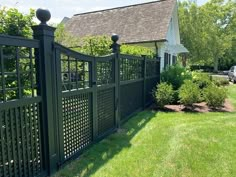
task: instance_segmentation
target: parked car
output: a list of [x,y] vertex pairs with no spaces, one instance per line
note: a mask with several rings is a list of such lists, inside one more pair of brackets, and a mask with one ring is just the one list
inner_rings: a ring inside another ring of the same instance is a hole
[[226,70],[221,73],[224,75],[228,75],[229,71],[227,70]]
[[228,73],[229,81],[233,81],[231,82],[236,83],[236,66],[232,66],[229,71]]

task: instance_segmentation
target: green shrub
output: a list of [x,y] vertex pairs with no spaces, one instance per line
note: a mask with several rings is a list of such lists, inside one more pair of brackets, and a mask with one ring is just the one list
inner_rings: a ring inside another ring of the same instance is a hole
[[205,88],[212,83],[212,81],[210,75],[206,74],[207,73],[196,72],[192,72],[192,74],[193,82],[196,83],[199,87],[201,89]]
[[227,92],[225,88],[216,86],[217,85],[212,84],[210,85],[206,88],[203,91],[203,97],[209,107],[216,108],[222,107],[224,103],[226,98],[227,98]]
[[[111,37],[109,36],[87,36],[80,39],[80,41],[70,39],[70,37],[75,37],[73,36],[69,36],[66,38],[68,42],[69,41],[74,42],[70,44],[67,45],[72,46],[81,46],[78,48],[72,48],[77,51],[88,55],[97,56],[102,56],[109,55],[113,52],[112,51],[110,47],[112,43]],[[150,49],[146,47],[139,46],[121,45],[120,51],[122,54],[126,54],[138,56],[146,55],[147,57],[152,58],[155,56],[155,53]],[[63,43],[65,40],[63,37],[60,42]],[[63,35],[64,36],[67,34]],[[76,43],[77,41],[77,45]]]
[[166,105],[172,103],[174,94],[174,91],[172,85],[165,82],[163,82],[159,84],[158,83],[157,88],[154,93],[155,99],[158,106],[162,108]]
[[184,68],[178,65],[174,65],[167,68],[167,70],[163,71],[161,74],[161,80],[162,82],[166,82],[173,85],[174,90],[178,90],[180,87],[184,82],[184,80],[191,80],[192,78],[191,72],[187,71],[186,68]]
[[177,104],[179,103],[179,94],[178,90],[174,90],[173,101],[172,103]]
[[229,80],[225,78],[215,77],[214,76],[213,81],[215,84],[215,85],[220,86],[225,86],[229,85]]
[[121,46],[120,50],[121,54],[127,54],[131,55],[140,56],[144,55],[150,58],[154,58],[155,54],[150,48],[140,46],[136,45],[135,46],[129,45],[121,45]]
[[200,90],[198,84],[197,84],[190,80],[188,80],[184,81],[184,84],[180,87],[179,91],[179,95],[180,103],[181,103],[187,106],[188,105],[192,105],[192,104],[200,101],[201,97]]

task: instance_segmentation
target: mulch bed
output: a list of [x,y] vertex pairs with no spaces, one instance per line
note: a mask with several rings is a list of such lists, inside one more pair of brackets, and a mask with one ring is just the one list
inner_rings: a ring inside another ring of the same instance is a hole
[[[233,106],[228,99],[226,99],[223,107],[216,109],[212,109],[207,106],[205,102],[197,103],[196,103],[192,106],[187,107],[183,105],[166,105],[162,111],[169,112],[197,112],[201,113],[210,112],[232,112],[234,111],[234,107]],[[156,107],[155,109],[157,109]]]

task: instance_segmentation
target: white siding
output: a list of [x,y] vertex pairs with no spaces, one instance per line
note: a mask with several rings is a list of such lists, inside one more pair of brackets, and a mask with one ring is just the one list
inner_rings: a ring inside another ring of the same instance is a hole
[[164,53],[168,53],[171,54],[171,66],[172,64],[172,58],[173,54],[175,56],[177,55],[174,50],[172,46],[179,44],[180,44],[180,38],[179,31],[178,18],[177,3],[173,11],[172,17],[170,21],[168,30],[167,35],[167,42],[159,43],[158,48],[159,55],[161,58],[161,72],[164,68]]

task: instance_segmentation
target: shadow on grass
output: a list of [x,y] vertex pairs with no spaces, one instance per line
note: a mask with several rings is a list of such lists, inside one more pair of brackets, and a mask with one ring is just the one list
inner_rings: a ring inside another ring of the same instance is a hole
[[91,176],[93,174],[101,167],[105,164],[123,149],[132,147],[130,142],[135,135],[155,116],[156,112],[152,111],[145,111],[140,113],[132,118],[122,126],[120,130],[106,138],[100,142],[94,145],[86,151],[77,159],[73,161],[56,174],[55,177],[70,177],[74,176],[85,177]]

